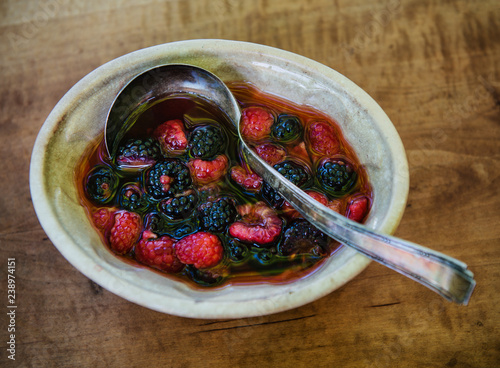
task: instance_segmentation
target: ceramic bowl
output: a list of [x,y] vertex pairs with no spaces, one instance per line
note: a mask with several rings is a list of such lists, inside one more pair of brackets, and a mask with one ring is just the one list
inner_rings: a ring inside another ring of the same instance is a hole
[[33,150],[30,171],[30,185],[33,202],[39,221],[52,242],[69,262],[87,277],[108,290],[130,301],[157,311],[191,318],[237,318],[264,315],[295,308],[327,295],[359,274],[371,261],[346,246],[326,261],[318,271],[308,277],[285,284],[266,284],[231,286],[220,289],[199,290],[146,269],[123,262],[108,251],[92,226],[79,198],[75,178],[75,169],[84,151],[102,134],[108,111],[118,93],[133,77],[154,66],[170,63],[186,63],[206,68],[225,81],[249,81],[265,92],[283,97],[296,103],[310,105],[326,113],[337,121],[366,169],[373,187],[373,205],[365,225],[390,235],[394,232],[403,214],[408,192],[408,166],[402,142],[388,117],[370,96],[341,74],[319,63],[298,55],[275,48],[250,43],[222,40],[191,40],[170,43],[139,50],[104,64],[79,81],[57,104],[41,128]]

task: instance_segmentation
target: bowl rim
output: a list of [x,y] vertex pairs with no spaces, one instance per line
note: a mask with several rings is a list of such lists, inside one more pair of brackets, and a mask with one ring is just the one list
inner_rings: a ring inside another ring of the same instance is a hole
[[75,84],[58,102],[41,127],[33,148],[30,165],[29,182],[33,205],[41,226],[61,254],[78,270],[90,279],[113,293],[135,303],[157,311],[185,317],[198,318],[234,318],[251,317],[275,313],[305,305],[326,295],[342,286],[363,271],[371,261],[366,257],[356,252],[349,260],[351,267],[344,270],[343,280],[337,281],[331,280],[322,288],[298,297],[297,293],[290,291],[288,295],[279,295],[274,298],[259,300],[259,309],[250,303],[235,303],[234,307],[224,308],[224,313],[219,313],[215,310],[208,310],[195,301],[175,300],[168,300],[149,291],[144,294],[144,290],[130,284],[126,285],[112,273],[97,264],[93,264],[87,254],[77,247],[71,247],[72,238],[54,215],[54,209],[47,194],[44,176],[44,163],[47,147],[52,136],[54,126],[59,122],[59,118],[83,90],[90,87],[94,78],[111,70],[117,66],[132,65],[142,60],[165,51],[172,52],[177,48],[208,49],[215,47],[229,49],[239,47],[250,53],[261,53],[282,59],[290,60],[298,64],[313,68],[330,78],[334,78],[349,94],[362,102],[362,107],[367,110],[383,131],[386,139],[390,141],[389,147],[392,154],[398,156],[398,177],[393,183],[395,190],[390,206],[392,210],[382,225],[382,230],[393,234],[403,215],[409,191],[409,173],[405,150],[396,129],[384,111],[367,93],[346,77],[327,66],[303,56],[277,48],[248,42],[216,39],[201,39],[171,42],[142,49],[123,55],[104,64],[92,71]]

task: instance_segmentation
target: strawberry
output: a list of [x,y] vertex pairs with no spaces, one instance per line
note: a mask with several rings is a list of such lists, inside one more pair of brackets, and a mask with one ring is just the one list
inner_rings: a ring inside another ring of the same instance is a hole
[[368,212],[369,202],[368,198],[365,196],[359,196],[361,197],[356,197],[349,202],[346,212],[346,216],[350,219],[357,222],[362,222],[366,216]]
[[176,154],[181,154],[186,150],[188,143],[184,129],[184,126],[181,120],[177,119],[167,121],[157,127],[154,132],[154,135],[158,140],[162,148],[165,153]]
[[119,254],[125,254],[129,252],[138,240],[142,229],[142,225],[140,216],[133,212],[122,211],[115,214],[114,219],[114,223],[109,236],[109,243],[112,250]]
[[166,235],[159,237],[149,230],[145,230],[142,235],[142,239],[138,243],[135,248],[135,258],[142,263],[163,271],[175,273],[180,271],[185,266],[179,261],[174,248],[175,240]]
[[272,126],[274,121],[274,117],[272,113],[266,109],[261,107],[247,107],[242,112],[241,131],[243,138],[248,140],[257,141],[266,138],[270,135]]
[[238,206],[237,210],[243,220],[233,223],[229,228],[229,232],[231,236],[240,240],[240,241],[262,245],[271,243],[278,239],[282,228],[282,221],[274,210],[269,207],[263,202],[258,202],[253,205],[247,204]]
[[256,153],[265,161],[272,166],[285,160],[286,153],[282,147],[275,144],[267,143],[255,147]]
[[224,176],[227,170],[228,166],[228,161],[227,157],[223,153],[211,161],[205,161],[201,159],[193,159],[189,161],[188,166],[190,170],[192,178],[198,185],[203,185],[218,181],[222,177]]
[[331,155],[336,154],[340,152],[340,143],[338,139],[338,135],[334,127],[326,122],[322,121],[311,123],[306,130],[306,141],[308,145],[309,150],[315,155],[320,156]]
[[187,236],[178,241],[175,245],[175,251],[180,261],[185,264],[190,264],[199,269],[207,268],[217,265],[222,259],[224,250],[221,241],[216,235],[206,232],[201,231]]
[[235,166],[231,168],[231,177],[236,183],[242,187],[247,191],[252,192],[257,192],[261,189],[263,182],[262,178],[258,175],[249,169],[247,170],[240,166]]

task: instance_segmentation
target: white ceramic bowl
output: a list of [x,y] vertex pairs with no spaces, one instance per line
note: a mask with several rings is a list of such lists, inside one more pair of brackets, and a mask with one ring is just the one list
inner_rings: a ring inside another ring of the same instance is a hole
[[79,200],[75,179],[75,168],[88,144],[103,133],[107,113],[115,97],[126,83],[139,73],[157,65],[169,63],[186,63],[206,68],[225,81],[249,81],[263,91],[283,97],[296,103],[311,105],[333,117],[340,125],[346,138],[351,144],[368,173],[374,192],[373,206],[365,225],[389,234],[394,232],[404,211],[408,190],[408,167],[403,145],[391,121],[371,97],[345,77],[330,68],[304,57],[278,49],[251,43],[221,40],[192,40],[171,43],[140,50],[111,61],[93,71],[76,84],[57,104],[41,128],[33,150],[30,171],[30,188],[35,209],[41,225],[53,243],[67,260],[85,275],[106,289],[130,301],[155,310],[175,315],[196,318],[237,318],[269,314],[294,308],[313,301],[337,289],[361,272],[371,261],[346,246],[310,276],[285,285],[266,284],[245,286],[232,286],[215,290],[200,291],[146,269],[124,263],[107,250],[91,224]]

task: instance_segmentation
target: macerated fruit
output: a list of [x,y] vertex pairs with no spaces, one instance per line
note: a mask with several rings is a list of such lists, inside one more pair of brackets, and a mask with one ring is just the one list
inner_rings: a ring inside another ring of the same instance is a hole
[[[310,180],[310,176],[307,169],[303,166],[299,164],[292,161],[285,161],[280,163],[273,166],[278,172],[291,182],[297,186],[301,187],[307,184]],[[273,206],[281,207],[284,203],[284,199],[268,184],[264,183],[262,190],[262,194],[265,199]]]
[[345,159],[341,158],[330,158],[322,161],[317,170],[317,175],[318,181],[325,191],[335,197],[340,197],[346,195],[354,188],[357,181],[357,174],[351,163]]
[[347,207],[346,216],[353,221],[362,222],[366,216],[368,212],[369,208],[369,199],[365,196],[359,196],[354,198],[349,202]]
[[224,151],[226,144],[226,137],[220,128],[211,125],[196,128],[191,134],[189,142],[189,152],[193,157],[205,159],[211,158]]
[[337,154],[340,150],[340,142],[338,138],[337,133],[333,126],[326,122],[322,121],[318,121],[311,124],[307,127],[305,136],[308,147],[312,154],[321,156]]
[[139,186],[135,184],[126,184],[121,188],[119,195],[119,203],[122,208],[134,212],[141,212],[148,208],[148,201],[144,198],[143,193]]
[[184,129],[184,126],[182,121],[178,119],[170,120],[163,123],[156,128],[154,132],[154,135],[158,140],[165,154],[171,155],[175,155],[182,154],[186,150],[188,143]]
[[112,250],[119,254],[125,254],[130,252],[135,244],[138,240],[142,230],[141,219],[137,213],[125,211],[115,213],[113,226],[111,229],[109,237],[109,243]]
[[148,194],[157,199],[172,197],[188,189],[192,182],[189,170],[179,159],[166,159],[166,160],[158,162],[147,171],[145,175],[145,186]]
[[281,254],[287,256],[295,254],[300,254],[309,253],[315,255],[325,255],[327,251],[328,237],[322,232],[316,228],[306,220],[301,219],[294,221],[284,232],[283,239],[278,249]]
[[138,244],[136,245],[134,255],[137,260],[142,263],[165,272],[176,273],[180,271],[184,268],[184,264],[180,262],[176,254],[174,247],[176,240],[165,235],[160,237],[149,230],[145,230],[142,235],[142,237]]
[[241,129],[241,133],[244,139],[248,139],[253,141],[257,141],[268,137],[271,131],[271,127],[274,121],[274,117],[272,113],[268,110],[264,108],[260,107],[249,107],[242,110],[242,118],[240,125]]
[[176,252],[179,259],[183,264],[194,265],[195,268],[201,269],[211,267],[217,265],[222,259],[224,250],[221,241],[216,235],[206,232],[198,232],[187,236],[178,241],[175,246]]
[[161,201],[159,207],[162,212],[169,217],[173,219],[184,219],[189,217],[192,213],[197,204],[197,194],[192,190],[184,194],[180,195],[173,198],[167,199]]
[[95,204],[105,204],[111,202],[115,194],[118,184],[118,179],[115,173],[110,167],[102,165],[97,165],[87,175],[85,187],[88,198]]
[[298,117],[292,115],[282,114],[278,118],[272,127],[271,131],[271,135],[276,141],[285,143],[289,143],[297,140],[301,138],[303,133],[303,126]]
[[258,192],[262,186],[263,180],[260,176],[255,173],[240,166],[235,166],[231,168],[231,179],[235,182],[245,190],[249,192]]
[[208,161],[200,159],[193,159],[188,162],[188,165],[194,182],[199,185],[204,185],[216,182],[224,176],[227,170],[228,166],[228,160],[225,154],[220,154],[213,160]]
[[255,147],[256,153],[265,161],[272,166],[281,162],[285,160],[286,154],[284,148],[276,144],[269,143],[265,143]]
[[118,165],[145,167],[153,164],[162,157],[159,143],[154,138],[149,138],[145,139],[131,139],[119,147],[116,160]]
[[199,207],[200,226],[205,230],[212,232],[221,232],[225,230],[227,226],[234,222],[237,214],[236,209],[231,199],[227,198],[221,198],[214,201],[210,201],[202,204]]

